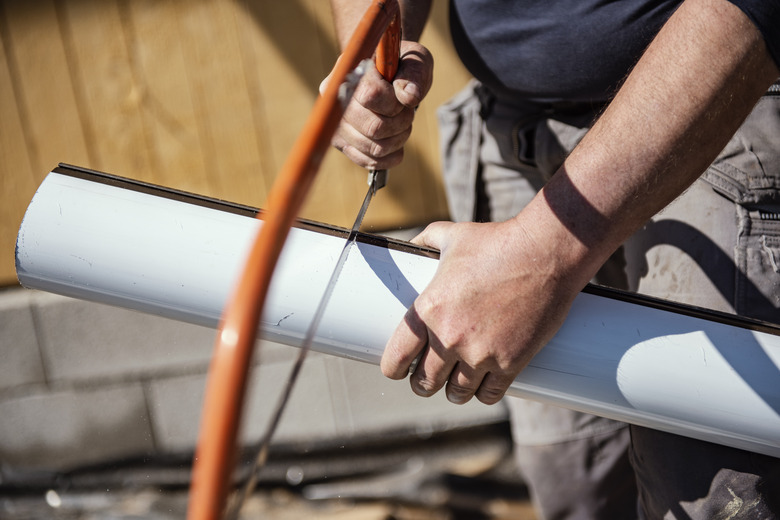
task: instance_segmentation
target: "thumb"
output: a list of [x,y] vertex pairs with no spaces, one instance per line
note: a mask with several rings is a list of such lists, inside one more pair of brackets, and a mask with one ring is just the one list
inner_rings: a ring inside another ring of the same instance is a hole
[[331,77],[331,74],[330,74],[324,78],[319,85],[318,90],[318,91],[320,95],[324,94],[325,90],[326,90]]
[[430,90],[433,78],[433,58],[428,49],[416,42],[404,41],[401,48],[401,57],[398,70],[393,82],[396,98],[405,106],[414,107],[418,106]]
[[424,230],[410,241],[413,244],[439,250],[440,251],[446,246],[447,238],[449,235],[449,230],[455,224],[452,222],[439,221],[429,224]]
[[320,95],[324,94],[330,81],[337,64],[339,63],[343,55],[339,54],[333,68],[328,74],[320,83],[318,89]]

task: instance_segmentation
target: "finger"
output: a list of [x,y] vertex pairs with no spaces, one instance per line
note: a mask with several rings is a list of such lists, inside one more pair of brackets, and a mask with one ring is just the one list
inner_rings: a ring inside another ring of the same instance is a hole
[[380,362],[381,372],[387,377],[393,379],[403,379],[409,372],[410,367],[428,342],[427,328],[418,315],[413,304],[408,310],[405,316],[387,343]]
[[455,404],[464,404],[470,400],[479,389],[485,375],[484,372],[478,371],[461,361],[457,365],[450,376],[446,386],[446,395],[448,400]]
[[318,91],[321,96],[326,90],[330,80],[331,76],[330,74],[324,78],[319,85]]
[[411,124],[398,126],[394,123],[385,124],[383,128],[377,131],[369,127],[360,128],[351,122],[346,122],[339,128],[339,137],[355,149],[367,156],[378,159],[385,157],[402,149],[407,141],[412,130]]
[[501,376],[494,373],[490,372],[484,378],[475,395],[479,401],[485,404],[494,404],[502,399],[514,379],[509,376]]
[[395,90],[393,85],[384,79],[374,66],[366,71],[366,73],[357,86],[353,95],[353,100],[361,106],[377,114],[392,117],[397,115],[403,111],[407,107],[397,99]]
[[411,243],[418,245],[440,250],[443,250],[446,243],[448,232],[454,224],[453,222],[438,221],[430,224],[419,234],[411,240]]
[[347,126],[353,127],[354,131],[373,140],[385,139],[395,136],[404,135],[407,137],[413,123],[414,117],[414,109],[405,106],[400,112],[392,116],[383,115],[372,111],[357,103],[350,103],[347,108],[343,116]]
[[333,68],[328,74],[321,82],[318,87],[318,91],[320,95],[324,94],[332,78],[334,72],[337,66],[340,62],[344,54],[340,54],[337,58]]
[[398,71],[393,82],[396,98],[403,104],[410,107],[415,107],[420,104],[431,88],[433,77],[433,59],[431,53],[424,47],[415,42],[404,42],[401,52],[401,58]]
[[441,389],[447,382],[455,364],[453,360],[445,359],[442,355],[445,351],[437,343],[434,336],[429,335],[429,343],[422,356],[414,372],[410,377],[410,385],[415,394],[424,397],[430,397]]
[[349,159],[356,164],[364,168],[375,169],[389,169],[394,167],[402,162],[404,154],[404,150],[402,149],[380,158],[371,157],[361,152],[357,149],[342,140],[334,139],[332,143],[335,148],[339,150]]

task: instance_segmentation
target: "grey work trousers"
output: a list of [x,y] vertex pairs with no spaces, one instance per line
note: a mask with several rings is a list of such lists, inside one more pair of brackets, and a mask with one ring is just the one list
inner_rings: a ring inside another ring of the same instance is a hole
[[[582,413],[520,399],[508,398],[518,465],[528,485],[539,516],[544,519],[699,518],[760,518],[778,518],[780,490],[780,460],[633,426]],[[780,323],[780,97],[765,96],[707,173],[624,244],[599,272],[594,282],[680,302]],[[516,215],[543,186],[590,127],[600,107],[571,105],[539,107],[503,103],[474,81],[438,111],[445,183],[453,221],[503,221]]]

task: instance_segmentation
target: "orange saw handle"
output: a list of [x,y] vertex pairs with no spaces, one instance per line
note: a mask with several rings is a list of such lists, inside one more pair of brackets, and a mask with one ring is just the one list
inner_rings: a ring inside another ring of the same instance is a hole
[[[391,84],[397,72],[400,58],[400,47],[401,33],[400,14],[395,14],[392,18],[387,28],[383,34],[376,49],[375,56],[375,64],[378,71],[383,77],[387,81]],[[385,186],[387,179],[387,169],[380,170],[370,169],[368,176],[368,182],[371,191],[375,192]]]
[[378,71],[387,81],[391,82],[395,76],[399,65],[400,53],[401,30],[400,17],[397,13],[391,21],[383,35],[376,50],[375,62]]

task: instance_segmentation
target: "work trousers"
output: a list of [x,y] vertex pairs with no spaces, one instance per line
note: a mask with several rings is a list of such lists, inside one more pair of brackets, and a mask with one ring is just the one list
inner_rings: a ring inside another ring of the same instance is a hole
[[[651,430],[528,400],[506,398],[512,421],[516,458],[541,519],[700,518],[776,518],[780,513],[780,459],[769,457]],[[593,282],[671,300],[780,323],[780,96],[766,95],[712,166],[683,194],[628,240],[600,270]],[[590,127],[602,106],[564,103],[546,105],[510,103],[498,100],[483,86],[474,81],[438,111],[445,186],[453,221],[503,221],[516,215],[547,182]]]

